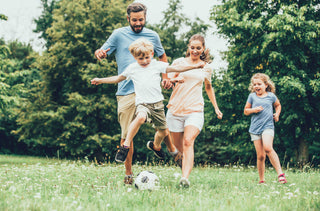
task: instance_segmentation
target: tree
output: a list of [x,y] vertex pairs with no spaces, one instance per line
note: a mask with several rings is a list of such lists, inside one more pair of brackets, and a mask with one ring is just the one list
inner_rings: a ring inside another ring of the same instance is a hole
[[[241,146],[245,144],[249,138],[246,134],[249,122],[248,118],[243,116],[243,109],[248,93],[247,89],[250,78],[255,72],[263,72],[269,75],[276,85],[277,93],[283,108],[280,121],[276,126],[276,136],[275,143],[280,142],[277,146],[288,161],[296,161],[304,163],[312,159],[309,153],[309,146],[319,145],[319,110],[320,106],[319,91],[320,86],[319,75],[320,66],[319,19],[319,1],[292,1],[282,0],[278,1],[270,0],[240,1],[232,0],[213,7],[211,17],[217,25],[219,32],[229,40],[230,48],[226,55],[229,65],[228,69],[223,79],[230,84],[220,84],[224,90],[220,95],[224,102],[224,113],[227,113],[225,126],[210,128],[215,132],[222,135],[227,135],[228,142]],[[318,156],[312,158],[320,160]]]
[[183,7],[180,0],[170,0],[168,7],[163,13],[164,17],[159,24],[155,24],[154,26],[150,26],[153,30],[157,31],[161,39],[163,45],[165,49],[169,62],[171,62],[175,59],[179,57],[184,56],[187,49],[188,41],[191,36],[195,34],[200,34],[205,35],[210,25],[204,23],[204,21],[197,17],[192,21],[188,18],[186,14],[180,13]]
[[[50,48],[37,59],[37,66],[42,72],[43,81],[40,85],[41,90],[36,97],[30,99],[29,105],[19,119],[21,126],[17,131],[21,140],[34,146],[46,146],[52,153],[59,149],[61,154],[70,155],[75,157],[87,155],[93,157],[102,152],[109,152],[111,147],[114,148],[113,141],[119,138],[119,130],[117,120],[115,99],[114,95],[116,86],[107,86],[93,87],[90,83],[90,79],[115,74],[116,70],[116,65],[114,61],[97,63],[93,55],[95,50],[100,47],[113,30],[126,24],[125,11],[128,2],[103,1],[95,0],[90,1],[84,0],[77,1],[71,0],[62,0],[57,3],[52,12],[53,16],[52,24],[45,30],[47,38],[51,43]],[[43,22],[50,21],[50,14],[43,19],[49,18]]]
[[46,47],[48,48],[54,44],[51,39],[51,38],[46,30],[51,27],[51,26],[53,22],[53,11],[59,7],[59,6],[58,2],[61,0],[41,0],[43,10],[41,16],[33,21],[36,23],[36,29],[32,30],[35,32],[40,34],[39,38],[43,38],[46,42]]
[[18,137],[10,132],[17,128],[17,119],[21,109],[23,108],[28,97],[28,92],[33,86],[35,81],[39,80],[39,71],[31,66],[34,61],[35,54],[30,45],[24,44],[17,41],[6,43],[1,38],[0,43],[0,141],[0,153],[24,153],[28,154],[29,150],[26,150],[26,144],[18,142]]
[[0,20],[7,20],[8,18],[6,15],[2,14],[0,14]]

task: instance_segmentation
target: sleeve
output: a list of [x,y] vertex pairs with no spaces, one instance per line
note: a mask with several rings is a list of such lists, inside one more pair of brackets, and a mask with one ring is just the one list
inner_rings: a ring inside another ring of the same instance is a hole
[[169,65],[170,64],[165,62],[159,61],[158,60],[157,64],[159,68],[158,68],[160,73],[166,73],[166,69]]
[[154,35],[155,39],[153,45],[154,43],[154,51],[157,57],[158,57],[162,56],[165,52],[165,51],[161,43],[161,41],[159,35],[156,33],[154,33]]
[[181,57],[177,59],[172,62],[172,65],[178,65],[182,63],[184,59],[185,58]]
[[[182,57],[180,58],[179,58],[173,61],[172,63],[173,67],[174,65],[178,65],[181,64],[184,58]],[[173,72],[169,72],[171,73],[167,73],[168,78],[172,78],[176,77],[177,73]]]
[[110,48],[110,52],[109,50],[107,54],[109,55],[111,54],[116,50],[117,46],[118,30],[115,30],[109,37],[105,43],[104,43],[100,49],[106,50],[106,49]]
[[278,98],[277,97],[273,92],[272,95],[272,102],[275,103],[276,102]]
[[120,75],[127,77],[126,78],[126,80],[131,80],[131,72],[132,74],[131,68],[132,70],[131,65],[129,65]]
[[252,105],[253,103],[253,99],[252,94],[249,94],[247,101],[249,103]]
[[212,75],[213,71],[211,67],[207,64],[206,64],[204,68],[204,75],[205,79],[207,79],[211,84],[212,80]]

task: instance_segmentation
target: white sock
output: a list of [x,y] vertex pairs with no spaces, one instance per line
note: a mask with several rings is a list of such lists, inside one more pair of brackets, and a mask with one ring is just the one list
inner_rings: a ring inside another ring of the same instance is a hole
[[176,147],[175,151],[171,152],[168,153],[172,156],[176,156],[174,155],[178,154],[179,151],[178,151]]

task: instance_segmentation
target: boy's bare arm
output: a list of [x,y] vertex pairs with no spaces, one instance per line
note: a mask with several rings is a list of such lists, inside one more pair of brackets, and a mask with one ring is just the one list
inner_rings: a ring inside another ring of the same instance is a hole
[[126,79],[126,77],[122,75],[117,75],[119,76],[113,76],[105,78],[95,78],[91,80],[91,84],[95,85],[99,85],[100,84],[105,83],[109,84],[118,83]]
[[177,65],[171,66],[173,65],[168,66],[166,70],[167,73],[172,72],[182,72],[187,71],[193,69],[202,68],[204,67],[206,63],[202,61],[198,63],[193,65]]
[[[170,79],[168,78],[167,73],[162,73],[162,83],[161,81],[162,86],[166,89],[170,89],[173,85]],[[166,53],[162,54],[164,55],[159,56],[159,60],[163,62],[168,62],[167,59]]]

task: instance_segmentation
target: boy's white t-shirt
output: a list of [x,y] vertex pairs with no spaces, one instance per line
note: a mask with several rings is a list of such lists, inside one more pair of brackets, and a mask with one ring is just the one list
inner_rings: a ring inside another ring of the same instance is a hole
[[160,85],[161,81],[161,73],[166,73],[166,69],[169,64],[164,62],[158,61],[153,59],[150,64],[146,67],[142,67],[136,62],[129,65],[126,69],[121,75],[125,76],[127,80],[132,80],[134,84],[135,91],[136,97],[135,103],[136,105],[144,103],[155,103],[163,100],[164,98],[162,94],[162,90]]

